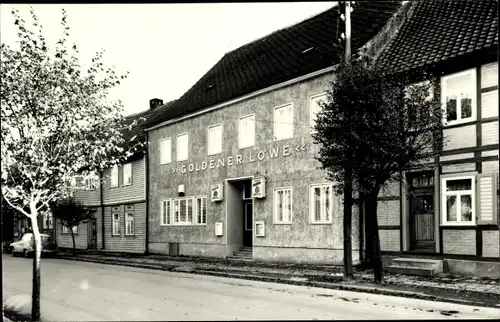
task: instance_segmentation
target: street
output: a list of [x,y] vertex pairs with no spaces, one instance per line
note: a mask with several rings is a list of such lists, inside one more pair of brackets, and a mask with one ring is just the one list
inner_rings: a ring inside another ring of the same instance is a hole
[[[500,317],[500,309],[477,307],[387,296],[262,282],[150,270],[144,269],[44,258],[42,262],[41,312],[43,321],[76,320],[80,321],[127,320],[271,320],[305,319],[436,319],[449,318],[472,319],[495,319]],[[31,294],[32,259],[13,258],[9,255],[3,255],[3,289],[4,299],[14,296],[27,297]]]

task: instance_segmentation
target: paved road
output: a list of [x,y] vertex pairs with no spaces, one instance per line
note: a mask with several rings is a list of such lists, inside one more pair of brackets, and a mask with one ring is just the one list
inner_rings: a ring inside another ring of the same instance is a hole
[[[282,319],[430,319],[453,318],[500,318],[500,309],[485,308],[361,293],[322,289],[188,274],[52,259],[42,259],[42,319],[46,321],[73,320],[97,321],[112,320],[240,320],[256,319],[261,320]],[[31,290],[31,260],[3,255],[4,297],[22,299],[27,297]],[[440,311],[458,311],[449,315],[443,315]]]

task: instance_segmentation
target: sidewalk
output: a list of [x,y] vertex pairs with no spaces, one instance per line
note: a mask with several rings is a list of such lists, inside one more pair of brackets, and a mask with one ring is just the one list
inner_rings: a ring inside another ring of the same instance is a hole
[[341,266],[317,265],[282,264],[263,262],[236,262],[220,259],[160,256],[160,255],[122,257],[105,254],[79,254],[75,257],[66,253],[62,253],[57,256],[62,259],[101,263],[196,274],[200,274],[245,279],[345,290],[389,295],[455,303],[492,307],[500,307],[500,277],[496,279],[483,278],[459,277],[446,274],[432,278],[385,273],[385,285],[377,285],[372,282],[373,276],[371,272],[355,270],[355,280],[350,282],[343,282]]

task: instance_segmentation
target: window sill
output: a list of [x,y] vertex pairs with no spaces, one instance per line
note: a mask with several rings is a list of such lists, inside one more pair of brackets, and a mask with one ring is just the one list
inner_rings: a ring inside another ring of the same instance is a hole
[[444,128],[452,127],[460,125],[471,125],[476,122],[476,119],[471,117],[472,118],[463,119],[456,121],[451,121],[446,123],[446,121],[445,120]]
[[288,140],[293,139],[293,134],[291,137],[281,138],[276,138],[275,136],[274,141],[275,142],[276,142]]
[[208,225],[206,224],[191,224],[185,223],[187,224],[160,224],[160,226],[165,227],[204,227]]
[[214,156],[222,154],[222,151],[218,152],[212,153],[207,153],[207,157],[208,156],[211,157],[209,156]]
[[160,165],[168,165],[172,163],[172,161],[164,163],[160,163]]
[[458,227],[467,227],[474,228],[478,225],[474,223],[463,223],[465,224],[457,223],[444,223],[446,224],[441,224],[440,227],[445,227],[449,228]]
[[132,186],[132,184],[131,184],[125,184],[121,187]]
[[117,234],[112,234],[111,237],[114,238],[121,237],[121,235]]
[[275,222],[272,224],[277,225],[292,225],[292,222]]
[[310,222],[310,224],[315,225],[330,225],[332,224],[331,220],[330,222]]

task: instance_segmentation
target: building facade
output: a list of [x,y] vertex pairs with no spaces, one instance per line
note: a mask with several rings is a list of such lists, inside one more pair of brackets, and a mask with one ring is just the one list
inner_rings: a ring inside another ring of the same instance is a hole
[[[76,176],[74,183],[75,192],[74,197],[79,202],[93,210],[93,216],[89,221],[82,223],[77,227],[72,228],[75,234],[75,245],[76,249],[123,253],[144,253],[146,249],[146,200],[145,183],[146,157],[143,148],[138,148],[126,161],[112,168],[105,169],[100,173],[95,175],[95,180],[89,179],[84,181],[82,177]],[[144,138],[143,127],[148,117],[154,114],[154,109],[163,102],[155,99],[150,102],[150,109],[145,111],[125,118],[125,124],[130,125],[133,121],[137,122],[131,129],[124,132],[125,146],[126,150]],[[72,237],[68,228],[58,222],[57,229],[57,238],[58,246],[64,248],[72,247]]]
[[[229,258],[243,254],[254,259],[286,262],[341,263],[343,256],[342,216],[342,197],[334,194],[332,183],[326,180],[325,172],[319,169],[320,164],[314,158],[318,151],[311,136],[316,113],[334,77],[332,65],[342,57],[344,51],[331,45],[333,35],[342,31],[337,26],[338,14],[334,8],[291,27],[279,31],[228,53],[189,90],[171,106],[162,109],[161,117],[152,119],[148,132],[149,149],[148,230],[148,251],[152,253]],[[353,24],[353,30],[358,36],[353,43],[353,48],[358,49],[378,33],[379,29],[401,8],[398,3],[365,3],[353,12],[353,22],[363,20],[364,24]],[[359,261],[360,229],[357,207],[353,208],[353,261]],[[366,13],[375,11],[380,13],[366,18]]]
[[[500,247],[498,213],[499,140],[498,95],[498,21],[496,1],[470,1],[456,2],[421,1],[413,3],[413,14],[403,25],[399,33],[388,43],[377,63],[387,70],[408,73],[417,68],[427,68],[438,80],[441,87],[434,90],[442,101],[445,143],[437,158],[424,169],[416,169],[405,174],[405,180],[391,191],[387,191],[379,206],[378,220],[382,251],[389,255],[405,255],[445,259],[451,272],[464,273],[493,270],[498,274]],[[474,28],[469,28],[463,24],[455,25],[452,21],[474,21]]]

